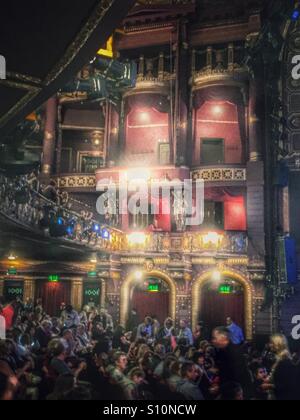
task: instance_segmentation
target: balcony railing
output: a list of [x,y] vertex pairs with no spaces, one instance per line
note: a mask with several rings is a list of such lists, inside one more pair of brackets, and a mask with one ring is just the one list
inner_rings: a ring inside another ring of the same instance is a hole
[[133,234],[127,235],[124,245],[124,250],[132,252],[167,253],[178,253],[183,252],[188,254],[227,255],[246,255],[248,250],[248,238],[246,232],[208,232],[204,233],[196,232],[186,232],[177,234],[159,233]]
[[93,214],[85,209],[79,214],[69,209],[66,204],[51,201],[35,190],[30,185],[26,176],[11,178],[0,176],[0,213],[7,218],[23,227],[45,236],[68,241],[78,245],[84,245],[96,251],[121,251],[123,248],[123,241],[124,235],[118,230],[102,224],[93,219]]

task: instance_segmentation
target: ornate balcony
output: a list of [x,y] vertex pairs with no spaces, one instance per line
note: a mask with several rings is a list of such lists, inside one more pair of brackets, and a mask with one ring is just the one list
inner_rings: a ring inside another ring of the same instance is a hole
[[219,182],[243,182],[247,181],[247,173],[246,168],[241,166],[227,165],[222,166],[210,167],[203,167],[192,170],[192,179],[196,181],[196,180],[201,179],[206,182],[210,182],[214,183]]
[[196,254],[200,254],[204,256],[208,256],[247,255],[248,247],[248,240],[246,232],[208,232],[204,233],[194,232],[188,232],[179,234],[157,233],[135,233],[127,235],[124,244],[124,251],[130,252],[147,253],[175,253]]
[[96,179],[95,175],[91,174],[85,174],[75,173],[77,174],[62,175],[54,177],[53,177],[57,182],[58,188],[62,189],[77,190],[86,190],[86,189],[90,190],[95,191],[96,187]]

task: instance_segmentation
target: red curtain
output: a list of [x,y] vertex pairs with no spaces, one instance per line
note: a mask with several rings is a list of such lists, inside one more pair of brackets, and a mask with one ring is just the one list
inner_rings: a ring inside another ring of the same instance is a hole
[[225,225],[225,231],[247,231],[247,218],[246,214],[245,201],[243,197],[236,197],[224,202]]
[[52,316],[56,316],[59,315],[60,309],[62,303],[70,304],[71,298],[71,284],[67,282],[60,282],[56,283],[46,282],[38,282],[37,285],[36,298],[42,299],[43,307],[46,313]]
[[169,315],[169,292],[152,293],[146,292],[134,291],[132,299],[131,307],[136,309],[139,318],[139,322],[142,322],[146,316],[156,316],[161,324],[162,324]]
[[228,295],[222,295],[215,291],[203,289],[202,299],[201,306],[201,312],[199,318],[203,321],[210,331],[214,328],[218,326],[222,326],[226,325],[226,318],[231,317],[237,324],[243,328],[245,324],[244,313],[244,297],[243,293],[232,294]]

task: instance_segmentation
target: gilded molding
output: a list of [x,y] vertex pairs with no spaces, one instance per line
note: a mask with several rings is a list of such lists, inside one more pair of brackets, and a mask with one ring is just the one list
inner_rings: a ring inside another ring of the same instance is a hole
[[[246,332],[246,336],[247,340],[252,340],[253,338],[254,312],[253,314],[254,306],[254,299],[255,293],[254,288],[251,282],[245,275],[238,272],[230,269],[225,268],[222,271],[222,275],[233,279],[237,281],[244,287],[245,297],[245,314]],[[206,271],[199,275],[195,280],[192,289],[192,320],[193,328],[196,327],[201,309],[201,296],[204,285],[210,281],[213,273],[213,271]]]
[[[130,309],[131,293],[134,287],[135,280],[134,273],[130,273],[125,280],[121,287],[120,300],[120,325],[126,326]],[[149,272],[143,271],[144,276],[149,277],[157,277],[161,279],[167,283],[170,289],[170,316],[174,321],[176,317],[176,285],[173,279],[167,274],[162,271],[154,270]]]
[[236,168],[211,168],[199,169],[192,171],[192,179],[196,181],[197,180],[201,179],[208,182],[233,182],[240,181],[244,182],[247,181],[247,173],[246,168]]

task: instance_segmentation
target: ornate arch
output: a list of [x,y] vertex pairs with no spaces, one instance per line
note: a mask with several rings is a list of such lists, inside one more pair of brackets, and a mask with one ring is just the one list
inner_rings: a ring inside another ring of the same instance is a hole
[[[125,326],[127,322],[130,306],[130,294],[136,280],[134,272],[128,275],[121,287],[120,300],[120,324]],[[158,270],[154,270],[152,271],[142,271],[145,278],[146,277],[157,277],[161,279],[166,282],[170,289],[170,314],[171,318],[175,320],[176,314],[176,286],[173,280],[170,276],[163,272]]]
[[[254,289],[252,283],[243,275],[235,271],[229,270],[223,270],[221,274],[225,277],[229,277],[238,282],[242,285],[244,289],[245,301],[245,312],[246,332],[246,336],[247,340],[252,340],[253,336],[253,311]],[[192,318],[194,329],[198,321],[198,317],[201,310],[201,295],[204,285],[210,281],[213,273],[213,271],[206,271],[199,276],[195,281],[193,285],[192,292]]]
[[[121,287],[120,312],[120,324],[125,326],[127,322],[130,305],[130,294],[134,285],[136,281],[135,277],[134,272],[128,275]],[[163,272],[158,270],[154,270],[152,271],[142,271],[144,277],[157,277],[165,281],[170,288],[170,314],[171,318],[175,320],[176,314],[176,286],[174,282],[170,276]]]

